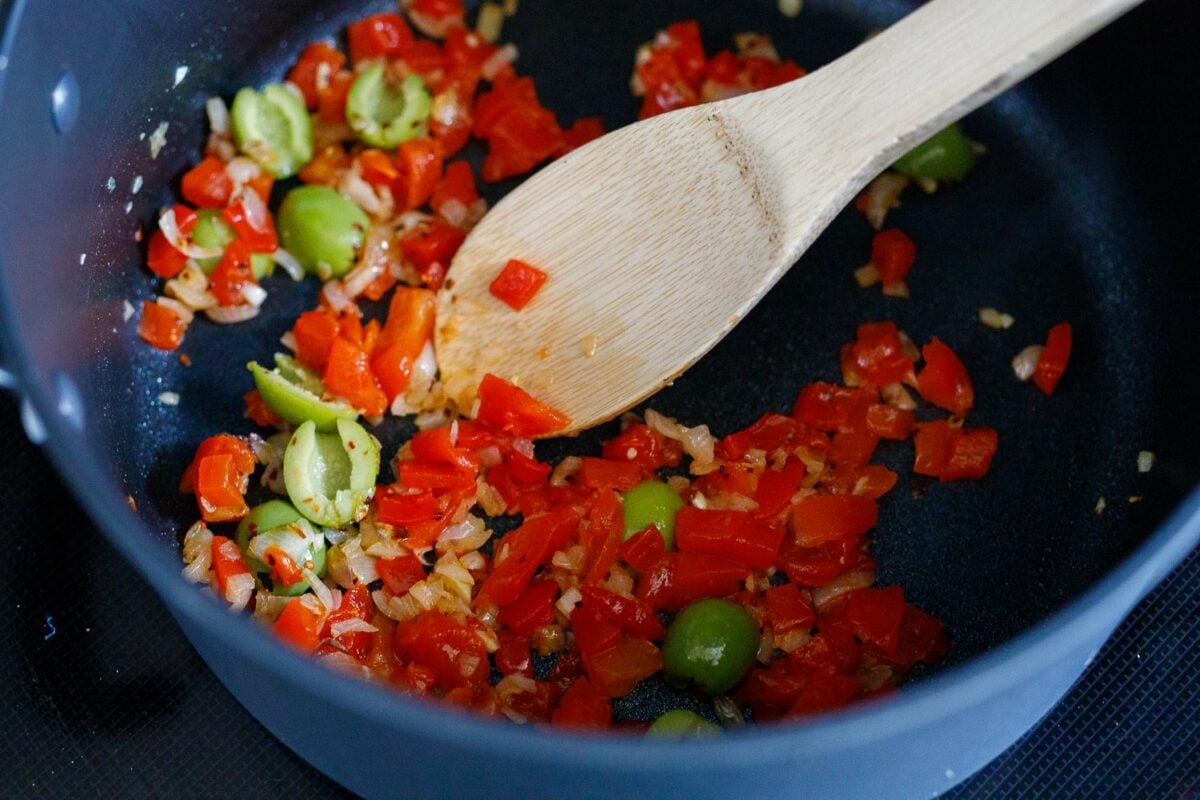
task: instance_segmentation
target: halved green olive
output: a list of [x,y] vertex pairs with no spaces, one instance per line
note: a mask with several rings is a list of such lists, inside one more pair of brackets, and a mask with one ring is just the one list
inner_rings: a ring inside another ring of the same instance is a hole
[[271,500],[253,507],[239,524],[234,537],[246,560],[247,565],[252,571],[264,573],[269,571],[266,565],[259,560],[249,555],[248,547],[251,539],[264,531],[289,524],[301,518],[300,513],[290,504],[282,500]]
[[[297,519],[285,524],[262,531],[248,542],[248,554],[268,571],[264,563],[266,551],[272,547],[278,547],[300,568],[307,567],[320,577],[325,569],[327,548],[323,533],[313,527],[308,520],[301,518],[297,511]],[[275,585],[272,591],[276,594],[291,596],[302,594],[310,588],[307,579],[288,585]]]
[[681,709],[676,709],[664,713],[653,722],[646,732],[647,737],[666,740],[676,740],[713,735],[721,732],[721,727],[714,723],[689,710]]
[[297,425],[312,420],[317,430],[325,432],[335,431],[338,419],[355,420],[359,411],[344,402],[321,400],[325,388],[318,376],[288,356],[275,354],[276,368],[270,371],[256,362],[251,362],[246,366],[253,374],[256,387],[267,405],[285,420]]
[[231,108],[231,116],[235,141],[239,149],[278,178],[285,178],[293,175],[313,157],[313,138],[311,121],[303,98],[282,84],[268,84],[259,92],[250,87],[244,87],[236,95]]
[[297,510],[312,522],[329,527],[340,527],[359,520],[365,515],[374,490],[380,464],[379,446],[367,431],[356,422],[338,418],[336,422],[337,433],[318,433],[312,420],[306,421],[294,432],[285,452],[283,473],[286,490]]
[[[192,241],[199,246],[223,251],[238,236],[232,226],[223,219],[220,211],[206,208],[197,210],[197,222],[191,233]],[[271,255],[263,253],[252,253],[251,258],[251,270],[256,280],[260,280],[274,271],[275,262]],[[210,276],[221,260],[221,255],[195,260],[200,269]]]
[[645,480],[621,495],[625,524],[624,538],[627,539],[644,530],[651,522],[656,526],[664,541],[665,550],[671,551],[674,547],[674,525],[676,513],[685,505],[679,495],[666,483],[655,480]]
[[940,180],[951,179],[961,179],[974,164],[976,157],[970,142],[963,134],[957,123],[953,123],[911,150],[894,163],[893,168],[912,177]]
[[419,75],[409,73],[399,87],[395,86],[386,79],[384,66],[381,62],[365,70],[356,78],[347,95],[346,116],[349,126],[361,140],[372,146],[388,149],[424,134],[432,103],[430,95]]
[[[215,209],[197,209],[197,221],[191,233],[192,241],[200,247],[223,251],[229,243],[237,237],[235,230],[221,217],[221,212]],[[206,274],[210,274],[214,271],[221,259],[220,254],[206,258],[195,259],[197,264]]]

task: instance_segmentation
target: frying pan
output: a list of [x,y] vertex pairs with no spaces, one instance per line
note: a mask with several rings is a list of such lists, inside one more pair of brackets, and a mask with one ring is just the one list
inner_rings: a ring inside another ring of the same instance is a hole
[[[998,428],[1001,444],[990,474],[980,482],[917,484],[907,444],[881,448],[881,459],[902,477],[883,505],[874,539],[881,584],[901,584],[913,601],[946,621],[953,643],[944,665],[914,677],[899,696],[796,724],[732,732],[715,741],[663,746],[627,736],[586,737],[491,722],[333,674],[296,655],[179,578],[178,537],[195,513],[175,485],[197,441],[217,431],[246,432],[239,397],[250,385],[243,363],[270,356],[291,319],[314,303],[316,286],[268,278],[269,300],[261,317],[228,330],[196,323],[183,346],[193,366],[140,344],[122,309],[152,295],[136,231],[150,224],[204,144],[203,100],[280,76],[303,44],[389,2],[326,2],[315,8],[269,0],[171,5],[149,0],[17,2],[1,5],[0,80],[0,280],[4,381],[23,392],[27,425],[105,533],[164,600],[204,659],[248,710],[298,754],[364,796],[616,797],[691,796],[931,797],[972,773],[1021,735],[1062,696],[1127,610],[1200,540],[1200,432],[1190,416],[1199,398],[1192,358],[1197,300],[1195,203],[1197,126],[1191,89],[1200,64],[1192,8],[1183,0],[1156,0],[966,120],[966,131],[989,149],[967,181],[925,197],[912,191],[892,218],[919,244],[910,302],[857,288],[849,273],[865,260],[870,232],[859,214],[845,212],[737,330],[650,405],[690,424],[706,422],[720,435],[746,425],[767,409],[786,410],[807,381],[837,378],[836,350],[863,320],[893,319],[919,342],[936,335],[951,343],[971,369],[979,400],[972,422]],[[524,1],[504,33],[521,48],[521,72],[536,76],[543,101],[565,121],[599,112],[611,129],[636,113],[626,85],[634,47],[671,20],[698,17],[711,51],[742,29],[771,33],[783,54],[815,69],[910,7],[886,0],[809,0],[798,20],[781,17],[773,3]],[[1050,399],[1011,377],[1009,358],[1062,319],[1074,324],[1076,346],[1065,378]],[[616,704],[621,717],[644,720],[682,700],[653,684]],[[594,449],[613,427],[541,446],[544,457]],[[981,305],[1011,312],[1017,324],[997,332],[975,320]],[[377,432],[393,446],[410,428],[394,419]],[[1151,474],[1136,473],[1139,450],[1158,455]],[[149,145],[165,122],[165,147],[153,154]],[[161,403],[164,390],[180,394],[179,406]]]

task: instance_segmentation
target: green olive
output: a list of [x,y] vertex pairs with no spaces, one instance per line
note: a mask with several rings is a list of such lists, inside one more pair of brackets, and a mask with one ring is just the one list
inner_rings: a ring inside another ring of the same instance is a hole
[[288,356],[276,354],[276,369],[269,370],[255,362],[250,362],[247,366],[253,375],[256,387],[266,404],[286,421],[297,425],[311,420],[319,431],[330,432],[335,430],[338,419],[356,420],[359,411],[342,401],[323,401],[324,387],[319,377]]
[[685,505],[679,495],[664,482],[653,480],[647,480],[640,483],[622,495],[625,523],[624,539],[627,539],[645,529],[652,522],[657,528],[664,541],[665,549],[669,551],[674,548],[674,530],[676,512]]
[[370,224],[367,214],[357,205],[329,186],[308,185],[295,188],[286,195],[279,210],[277,226],[282,246],[294,256],[308,273],[317,274],[323,278],[344,276],[354,264]]
[[267,84],[260,93],[249,87],[242,88],[236,95],[231,108],[231,116],[234,138],[239,149],[279,179],[292,176],[313,157],[313,138],[311,121],[303,98],[296,92],[281,84]]
[[303,423],[293,434],[285,451],[283,471],[285,487],[293,505],[309,520],[317,524],[336,528],[358,521],[367,513],[369,501],[373,495],[380,464],[379,446],[370,434],[358,423],[340,417],[336,422],[337,433],[319,433],[311,420]]
[[[247,553],[265,569],[264,558],[267,549],[277,547],[289,556],[298,567],[307,567],[320,577],[325,572],[327,547],[323,533],[313,528],[309,521],[300,517],[297,512],[297,518],[287,523],[261,531],[248,542]],[[273,593],[288,596],[298,596],[309,589],[308,580],[302,580],[293,584],[273,586]]]
[[419,75],[409,73],[397,87],[386,78],[384,65],[380,63],[366,69],[356,78],[347,95],[346,114],[348,125],[362,141],[372,146],[389,149],[424,134],[432,103],[430,95]]
[[912,177],[940,180],[951,179],[961,179],[974,164],[976,157],[971,144],[963,134],[959,126],[955,123],[935,134],[927,140],[911,150],[894,163],[893,168]]
[[249,541],[261,532],[289,524],[301,518],[300,513],[290,504],[282,500],[271,500],[253,507],[239,523],[235,536],[237,544],[242,551],[248,567],[255,572],[265,573],[269,571],[265,564],[248,554]]
[[[236,232],[222,217],[220,211],[215,209],[197,209],[197,221],[191,233],[191,237],[196,246],[224,251],[227,245],[236,238]],[[214,271],[221,259],[220,254],[206,258],[195,259],[197,264],[206,274],[210,274]]]
[[667,632],[662,649],[663,670],[666,677],[675,684],[695,683],[710,695],[719,695],[734,687],[741,679],[754,661],[759,641],[759,629],[749,614],[741,605],[726,600],[706,599],[687,606],[673,620]]
[[676,709],[667,712],[658,717],[651,725],[647,731],[647,737],[666,740],[677,740],[698,737],[710,736],[721,732],[721,727],[714,723],[689,710],[681,709]]

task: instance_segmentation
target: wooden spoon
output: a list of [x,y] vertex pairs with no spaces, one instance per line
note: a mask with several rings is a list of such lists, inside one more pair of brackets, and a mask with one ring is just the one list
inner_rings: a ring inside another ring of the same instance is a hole
[[[446,288],[439,295],[436,347],[445,390],[464,412],[471,410],[480,378],[489,372],[512,381],[571,418],[570,433],[610,419],[668,384],[716,344],[755,305],[864,185],[908,149],[1009,87],[1136,4],[1140,0],[934,0],[812,75],[773,89],[670,113],[615,131],[551,164],[502,200],[473,231],[455,257]],[[489,284],[512,257],[534,264],[550,275],[540,293],[519,313],[489,294]]]

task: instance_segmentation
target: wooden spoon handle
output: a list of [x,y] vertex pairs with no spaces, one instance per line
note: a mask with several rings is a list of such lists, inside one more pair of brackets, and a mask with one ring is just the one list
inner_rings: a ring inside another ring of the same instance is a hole
[[[813,229],[812,201],[817,197],[830,206],[817,220],[835,215],[861,185],[927,137],[1002,92],[1140,2],[1136,0],[933,0],[821,70],[799,81],[732,101],[739,106],[733,115],[746,144],[770,161],[759,172],[770,176],[771,193],[790,218],[804,223],[782,234],[780,243],[798,255],[825,225]],[[834,150],[840,163],[814,163],[810,155],[793,147],[796,131],[803,130],[810,141],[814,127],[832,144],[820,154],[825,159]],[[824,174],[844,182],[852,174],[859,179],[847,182],[844,196],[830,198]]]

